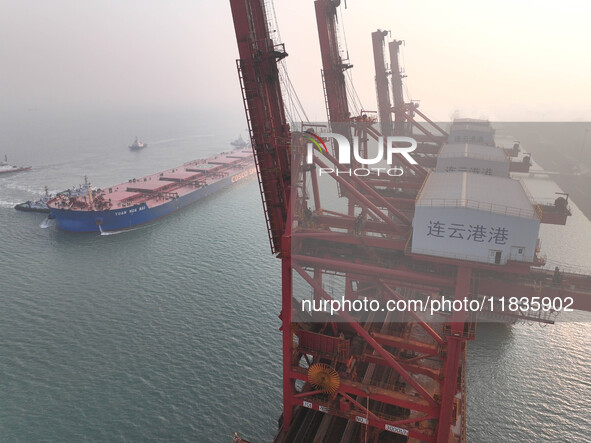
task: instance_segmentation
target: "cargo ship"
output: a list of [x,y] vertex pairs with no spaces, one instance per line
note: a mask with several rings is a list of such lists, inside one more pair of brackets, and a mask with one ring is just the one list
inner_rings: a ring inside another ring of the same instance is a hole
[[185,163],[181,166],[139,178],[134,178],[125,183],[93,191],[89,191],[87,195],[73,196],[58,196],[47,203],[50,210],[49,219],[55,219],[58,229],[73,232],[91,232],[123,230],[167,215],[246,178],[254,175],[256,171],[251,150],[237,149],[206,159],[201,159]]

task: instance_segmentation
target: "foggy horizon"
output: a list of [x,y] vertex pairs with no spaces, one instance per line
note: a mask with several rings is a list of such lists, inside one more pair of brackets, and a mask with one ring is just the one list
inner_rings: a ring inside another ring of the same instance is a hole
[[[238,56],[229,2],[150,1],[96,2],[59,0],[50,2],[8,0],[0,4],[0,56],[3,61],[3,74],[0,78],[1,110],[21,110],[95,108],[181,108],[218,111],[230,109],[233,116],[243,112],[235,61]],[[437,121],[447,121],[454,115],[503,121],[591,121],[591,86],[586,80],[591,73],[591,62],[582,56],[591,42],[591,34],[583,31],[591,6],[571,1],[562,2],[559,7],[549,2],[496,2],[494,8],[459,0],[444,3],[396,4],[383,0],[366,3],[349,0],[338,25],[347,33],[340,43],[348,51],[354,85],[365,110],[376,111],[373,57],[370,34],[377,29],[392,30],[390,39],[405,40],[401,58],[406,75],[406,100],[420,100],[422,111]],[[326,120],[320,75],[321,64],[313,2],[275,1],[275,6],[282,42],[286,45],[288,71],[306,111],[312,120]]]

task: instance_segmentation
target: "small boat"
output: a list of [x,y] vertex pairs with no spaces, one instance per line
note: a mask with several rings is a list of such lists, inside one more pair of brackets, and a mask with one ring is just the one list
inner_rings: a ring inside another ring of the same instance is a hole
[[137,136],[136,136],[134,141],[129,147],[130,150],[135,151],[140,150],[148,146],[146,143],[143,143],[139,141]]
[[15,166],[8,164],[7,160],[7,156],[5,155],[5,160],[0,162],[0,174],[17,172],[31,170],[33,166]]
[[232,441],[234,443],[252,443],[247,440],[243,439],[238,436],[238,433],[235,433],[233,438]]

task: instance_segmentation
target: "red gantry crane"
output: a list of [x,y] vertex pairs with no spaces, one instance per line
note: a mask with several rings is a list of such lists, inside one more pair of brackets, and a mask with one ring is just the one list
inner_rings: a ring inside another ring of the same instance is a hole
[[379,120],[381,127],[381,133],[387,136],[393,135],[392,108],[390,98],[387,68],[386,68],[384,51],[385,47],[385,42],[384,38],[389,34],[390,31],[378,30],[372,33],[372,42],[374,57],[376,90]]
[[[507,243],[513,228],[508,217],[519,217],[522,223],[536,228],[544,215],[525,198],[517,209],[503,203],[493,207],[465,196],[468,181],[487,179],[513,190],[516,185],[495,177],[475,178],[466,173],[444,176],[432,174],[425,180],[421,170],[408,168],[398,184],[392,177],[360,177],[346,173],[346,169],[329,150],[314,151],[311,165],[306,160],[312,134],[303,131],[291,134],[285,115],[277,64],[287,55],[283,46],[271,39],[266,0],[230,0],[239,51],[238,70],[272,251],[282,260],[283,414],[276,442],[424,441],[429,442],[465,441],[465,369],[467,342],[475,337],[476,316],[468,310],[442,310],[430,315],[411,309],[395,312],[338,310],[334,314],[313,307],[324,301],[346,300],[352,303],[365,300],[402,303],[453,300],[476,301],[486,308],[482,314],[505,320],[530,319],[552,323],[551,313],[521,309],[511,313],[494,310],[510,294],[532,300],[539,296],[563,300],[573,296],[574,308],[591,311],[591,286],[588,276],[560,274],[533,268],[543,263],[538,254],[537,229],[528,233],[529,245],[518,248]],[[315,5],[323,59],[323,68],[330,123],[357,123],[349,114],[342,70],[347,69],[338,55],[334,22],[338,0],[316,0]],[[319,169],[333,170],[328,175],[338,183],[336,196],[320,192]],[[474,257],[445,249],[450,242],[459,250],[491,244],[492,256]],[[450,193],[461,193],[455,204],[437,201],[438,179],[448,184]],[[406,180],[412,186],[419,176],[421,189],[416,198],[401,198],[396,192]],[[476,218],[473,225],[459,223],[464,213]],[[492,214],[499,219],[497,225],[484,225]],[[303,310],[306,301],[317,303]],[[425,242],[435,250],[424,249]]]
[[[282,310],[281,314],[283,341],[283,350],[290,350],[292,345],[291,320],[291,266],[290,221],[291,154],[290,150],[291,136],[285,114],[277,63],[287,55],[284,46],[275,44],[270,35],[265,3],[260,0],[230,0],[239,54],[237,65],[252,147],[256,165],[259,183],[272,252],[278,255],[282,261]],[[284,419],[289,426],[294,405],[295,388],[290,374],[291,355],[288,351],[283,354],[283,381]]]
[[[437,149],[443,141],[447,138],[448,134],[439,126],[418,109],[418,102],[405,102],[403,88],[403,74],[399,59],[400,47],[404,42],[400,40],[394,40],[388,43],[390,62],[390,70],[388,70],[384,51],[386,43],[385,38],[390,32],[378,29],[372,35],[376,81],[376,88],[378,103],[378,112],[384,133],[384,128],[396,135],[412,135],[412,126],[416,128],[421,132],[413,136],[420,142],[429,142],[420,146],[417,152],[430,153],[437,153]],[[438,134],[429,131],[427,127],[416,120],[415,113],[423,118]],[[390,88],[388,82],[388,76],[390,76],[390,81],[392,97],[390,101]],[[392,113],[394,113],[394,123],[392,124]]]
[[336,12],[341,0],[324,0],[314,2],[316,14],[322,61],[322,70],[323,84],[325,93],[328,118],[330,122],[346,122],[350,120],[351,116],[348,105],[345,72],[353,66],[342,59],[337,39],[337,27]]

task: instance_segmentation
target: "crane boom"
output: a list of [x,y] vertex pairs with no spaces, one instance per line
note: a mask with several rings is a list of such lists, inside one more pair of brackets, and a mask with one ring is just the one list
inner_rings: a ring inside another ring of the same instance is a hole
[[388,32],[383,30],[378,30],[372,33],[372,42],[374,55],[375,75],[379,119],[381,126],[381,131],[383,135],[388,136],[392,135],[392,120],[391,109],[392,107],[389,94],[388,76],[385,63],[384,51],[385,43],[384,39]]
[[292,286],[290,210],[291,176],[291,138],[290,129],[286,119],[277,63],[287,55],[282,45],[276,45],[271,38],[265,0],[230,0],[239,52],[237,63],[243,98],[266,220],[271,249],[281,259],[282,273],[282,309],[280,317],[282,322],[284,421],[289,428],[294,405],[295,384],[290,374],[293,337],[291,328],[292,320]]
[[328,118],[329,122],[345,122],[350,120],[350,114],[348,106],[346,84],[344,72],[353,66],[341,60],[337,36],[336,20],[337,8],[340,4],[340,0],[315,0],[315,8],[322,61],[323,82],[325,87]]
[[281,239],[286,229],[290,192],[290,150],[291,136],[289,126],[286,119],[277,65],[278,61],[287,56],[283,46],[275,44],[270,35],[264,2],[260,0],[230,0],[239,52],[238,68],[243,98],[257,171],[272,252],[276,253],[281,251]]

